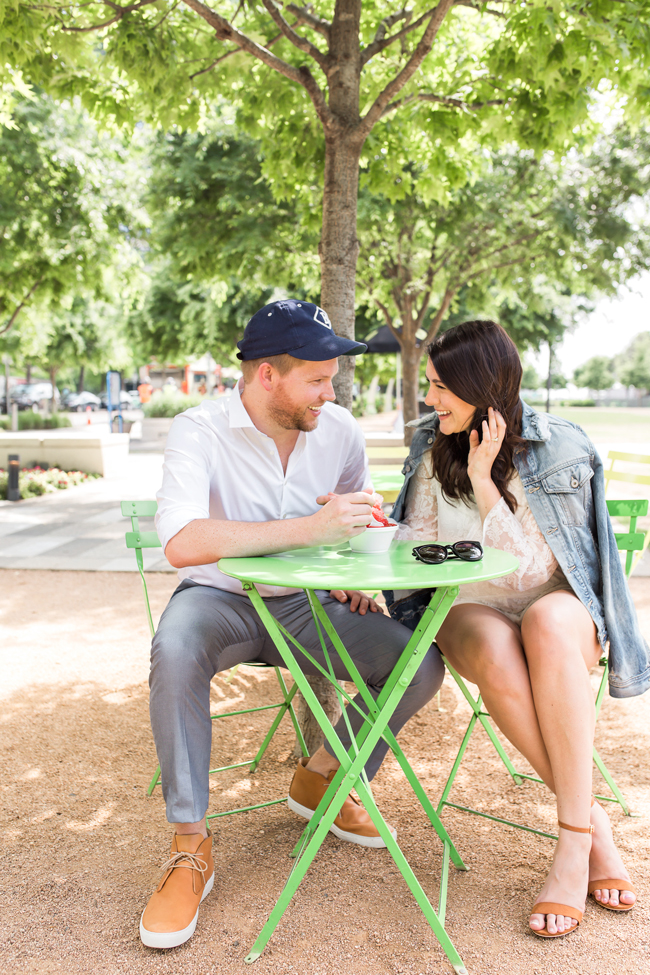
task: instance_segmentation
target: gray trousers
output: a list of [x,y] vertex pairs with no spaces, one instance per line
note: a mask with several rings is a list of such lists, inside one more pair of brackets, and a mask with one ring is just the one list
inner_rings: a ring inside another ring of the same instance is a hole
[[[216,674],[248,660],[283,666],[283,660],[247,596],[184,581],[173,595],[163,614],[152,643],[150,682],[150,717],[159,761],[168,821],[175,823],[198,822],[207,811],[212,727],[210,716],[210,679]],[[373,697],[377,698],[412,633],[399,623],[377,612],[360,616],[322,590],[317,595]],[[444,668],[437,648],[431,647],[388,724],[396,735],[406,722],[434,696],[443,681]],[[326,666],[306,596],[303,592],[264,600],[271,613],[322,665]],[[389,747],[381,740],[365,766],[368,777],[373,778]],[[347,671],[328,641],[332,663],[338,679],[350,679]],[[337,734],[347,750],[351,744],[343,718],[336,725]],[[348,717],[356,735],[364,720],[352,708]],[[303,670],[307,675],[318,672],[303,656]],[[361,698],[357,695],[356,704],[365,709]]]

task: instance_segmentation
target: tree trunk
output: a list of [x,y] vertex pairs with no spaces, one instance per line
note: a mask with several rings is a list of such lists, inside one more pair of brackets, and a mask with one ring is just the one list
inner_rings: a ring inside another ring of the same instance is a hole
[[27,384],[31,383],[31,376],[32,366],[30,362],[29,361],[26,365],[26,382]]
[[[336,333],[354,340],[355,306],[355,282],[359,243],[357,237],[357,204],[360,154],[365,137],[358,133],[361,71],[360,36],[361,0],[336,2],[330,32],[329,52],[336,59],[328,74],[328,105],[332,120],[324,126],[325,152],[321,241],[319,247],[321,266],[321,303],[329,315]],[[337,403],[352,410],[354,370],[354,357],[344,356],[339,358],[339,371],[335,383]]]
[[50,380],[52,389],[52,394],[50,406],[50,411],[52,414],[56,412],[56,406],[57,408],[55,393],[55,386],[58,369],[57,367],[51,367],[49,371]]
[[403,343],[402,350],[402,357],[403,413],[405,428],[404,434],[406,445],[410,445],[413,429],[405,425],[410,421],[419,417],[418,397],[419,389],[419,366],[421,354],[420,349],[413,343]]
[[[308,707],[302,694],[298,692],[295,699],[295,706],[297,718],[310,756],[324,743],[324,735],[312,712]],[[336,723],[341,715],[341,711],[338,698],[335,689],[329,680],[321,675],[307,676],[307,680],[332,724]],[[302,750],[296,739],[293,755],[294,759],[302,757]]]
[[77,386],[77,392],[82,393],[84,389],[84,385],[85,365],[81,364],[79,372],[79,376]]
[[[338,134],[326,139],[326,149],[323,204],[323,221],[319,252],[321,263],[321,304],[329,314],[335,333],[354,340],[355,314],[355,283],[359,244],[357,237],[357,203],[359,160],[360,152],[358,146]],[[340,356],[339,371],[334,383],[338,403],[348,409],[352,409],[355,356]]]

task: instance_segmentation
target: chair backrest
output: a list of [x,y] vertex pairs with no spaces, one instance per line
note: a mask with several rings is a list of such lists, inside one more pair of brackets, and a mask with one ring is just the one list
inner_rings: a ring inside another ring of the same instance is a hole
[[629,518],[629,531],[621,533],[614,531],[618,550],[626,552],[625,573],[628,578],[632,569],[634,552],[644,550],[646,532],[637,532],[636,527],[637,518],[646,516],[648,512],[648,499],[640,499],[636,500],[607,500],[607,506],[611,518]]
[[383,496],[385,502],[395,502],[403,484],[404,478],[400,471],[393,471],[378,469],[373,469],[371,464],[370,471],[373,486],[377,492]]
[[[617,451],[609,451],[607,459],[609,462],[609,467],[604,470],[604,475],[606,491],[608,490],[610,481],[615,481],[650,486],[650,456]],[[625,471],[615,470],[614,466],[617,462],[621,462],[629,464],[644,465],[648,465],[648,473],[632,473]]]
[[140,531],[139,517],[151,517],[155,515],[157,510],[157,502],[153,500],[140,500],[138,501],[121,501],[121,508],[122,515],[131,519],[132,531],[125,533],[126,547],[134,550],[138,569],[143,587],[149,625],[152,637],[155,632],[149,600],[146,580],[144,574],[144,563],[142,551],[145,548],[151,548],[162,547],[160,540],[156,531]]

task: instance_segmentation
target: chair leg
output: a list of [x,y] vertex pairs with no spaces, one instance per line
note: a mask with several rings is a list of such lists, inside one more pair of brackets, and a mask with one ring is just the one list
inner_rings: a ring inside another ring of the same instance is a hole
[[625,799],[602,759],[594,746],[593,751],[593,761],[611,790],[615,798],[599,795],[595,795],[598,800],[618,803],[627,817],[632,815]]
[[283,717],[289,709],[293,710],[292,702],[298,687],[294,684],[293,688],[288,693],[278,667],[274,667],[284,698],[284,704],[278,707],[278,712],[265,737],[256,756],[249,767],[249,772],[254,773],[258,767],[259,763],[272,739]]
[[151,796],[155,787],[160,780],[161,770],[159,764],[155,773],[151,781],[147,791],[147,795]]

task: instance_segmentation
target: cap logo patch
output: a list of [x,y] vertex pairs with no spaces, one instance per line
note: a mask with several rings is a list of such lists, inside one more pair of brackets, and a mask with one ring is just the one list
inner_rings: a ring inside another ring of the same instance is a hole
[[314,316],[314,320],[327,328],[331,330],[332,328],[331,322],[327,313],[321,308],[317,306]]

